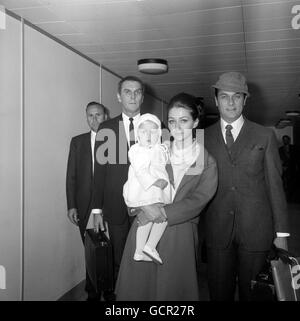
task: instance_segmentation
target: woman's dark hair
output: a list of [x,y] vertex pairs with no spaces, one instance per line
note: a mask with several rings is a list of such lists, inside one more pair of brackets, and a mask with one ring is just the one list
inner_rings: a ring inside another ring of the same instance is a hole
[[172,98],[167,106],[167,111],[169,114],[170,109],[174,108],[174,107],[187,109],[191,114],[193,120],[199,119],[199,111],[196,99],[196,97],[192,95],[183,92],[176,95]]

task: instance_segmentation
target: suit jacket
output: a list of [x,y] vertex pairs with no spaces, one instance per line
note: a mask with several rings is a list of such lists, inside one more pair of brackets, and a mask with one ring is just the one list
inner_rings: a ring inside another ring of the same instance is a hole
[[91,140],[91,133],[89,132],[72,138],[70,146],[67,169],[66,182],[67,205],[68,209],[75,208],[77,209],[79,216],[79,226],[82,238],[84,234],[89,217],[89,208],[92,198],[93,182]]
[[[94,180],[94,193],[92,207],[102,209],[104,218],[108,223],[118,225],[123,224],[127,218],[127,209],[123,197],[123,186],[127,180],[129,164],[128,157],[128,145],[125,131],[123,123],[122,115],[121,115],[106,121],[100,125],[96,140],[95,147]],[[109,160],[107,163],[103,156],[104,151],[104,157],[108,156]],[[98,160],[103,160],[101,165]],[[108,133],[108,137],[104,136]]]
[[206,215],[206,237],[208,246],[216,248],[223,249],[228,246],[234,235],[242,247],[249,250],[258,251],[268,250],[277,232],[288,232],[286,201],[283,190],[281,175],[281,167],[275,135],[272,130],[245,119],[243,126],[229,153],[225,144],[221,130],[220,121],[205,130],[205,147],[217,161],[219,176],[219,183],[217,192],[209,206]]
[[[172,203],[164,206],[168,219],[168,225],[171,226],[190,221],[198,224],[199,215],[209,201],[214,195],[216,191],[218,183],[218,175],[216,162],[210,154],[203,147],[203,150],[200,154],[198,160],[189,169],[182,179],[179,185]],[[169,175],[170,182],[172,183],[173,179],[173,173],[171,165],[167,164],[166,168]]]

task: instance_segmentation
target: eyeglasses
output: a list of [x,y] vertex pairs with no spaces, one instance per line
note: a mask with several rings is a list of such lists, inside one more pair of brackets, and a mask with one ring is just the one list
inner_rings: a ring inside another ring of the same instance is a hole
[[224,94],[226,93],[220,93],[222,94],[218,95],[218,99],[219,99],[223,101],[227,101],[225,102],[230,103],[232,100],[235,103],[237,103],[241,101],[244,97],[244,94],[242,93],[236,93],[232,95]]
[[134,97],[138,97],[142,96],[143,92],[142,89],[139,89],[132,91],[130,89],[126,89],[126,88],[121,91],[125,94],[126,97],[131,98],[133,94]]

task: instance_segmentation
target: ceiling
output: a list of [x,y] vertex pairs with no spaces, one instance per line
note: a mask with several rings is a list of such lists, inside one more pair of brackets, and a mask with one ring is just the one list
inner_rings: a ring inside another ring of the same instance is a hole
[[[121,76],[132,74],[141,77],[146,83],[153,94],[167,101],[175,94],[184,91],[204,98],[205,107],[208,112],[216,112],[211,86],[222,72],[234,70],[244,73],[248,80],[251,95],[246,110],[248,117],[263,124],[272,126],[285,115],[285,110],[300,110],[300,101],[298,95],[300,91],[300,30],[292,30],[291,21],[294,16],[291,12],[293,5],[300,5],[299,1],[279,0],[64,0],[0,0],[0,4],[68,44]],[[145,75],[137,72],[137,60],[143,58],[163,58],[169,61],[169,73],[162,75]]]

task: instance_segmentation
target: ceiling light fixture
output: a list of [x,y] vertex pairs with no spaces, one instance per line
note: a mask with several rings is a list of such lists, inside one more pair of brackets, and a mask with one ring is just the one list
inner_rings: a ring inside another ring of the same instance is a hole
[[293,122],[292,121],[292,120],[287,118],[283,118],[279,120],[275,126],[277,128],[285,128],[287,126],[291,126]]
[[300,116],[300,112],[295,110],[291,111],[287,111],[284,113],[288,116]]
[[282,124],[287,125],[292,123],[292,120],[291,119],[283,118],[279,120],[279,123]]
[[157,58],[148,58],[146,59],[142,59],[138,60],[137,64],[138,66],[138,70],[143,73],[148,74],[154,74],[154,75],[166,73],[168,70],[168,64],[166,60]]

